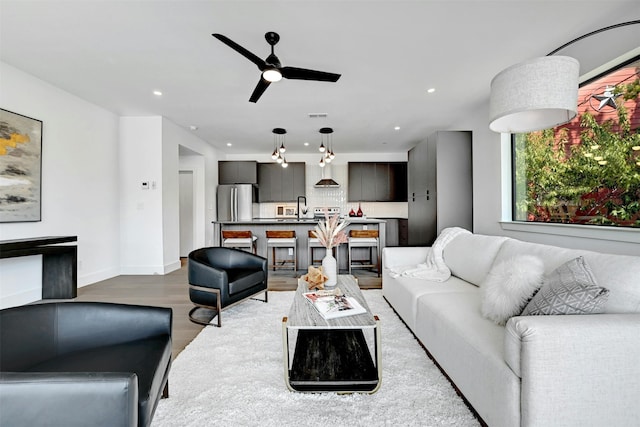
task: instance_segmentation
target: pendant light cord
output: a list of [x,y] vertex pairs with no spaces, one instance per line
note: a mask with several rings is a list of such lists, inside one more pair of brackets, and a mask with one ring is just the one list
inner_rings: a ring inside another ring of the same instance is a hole
[[546,55],[546,56],[550,56],[567,47],[570,45],[575,43],[583,39],[599,33],[607,31],[613,29],[625,26],[640,24],[640,20],[634,20],[632,21],[624,22],[609,26],[590,32],[572,40],[564,44]]

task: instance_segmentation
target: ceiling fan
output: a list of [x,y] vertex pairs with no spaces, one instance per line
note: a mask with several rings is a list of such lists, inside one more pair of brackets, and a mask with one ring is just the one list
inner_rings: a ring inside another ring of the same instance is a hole
[[249,100],[251,102],[257,102],[269,85],[273,82],[280,81],[283,77],[289,79],[336,82],[342,75],[332,73],[287,66],[283,67],[278,58],[274,53],[274,47],[281,38],[276,32],[267,32],[265,35],[266,42],[271,46],[271,53],[264,61],[259,57],[222,34],[215,33],[211,35],[224,43],[257,65],[262,73],[261,77],[252,94]]

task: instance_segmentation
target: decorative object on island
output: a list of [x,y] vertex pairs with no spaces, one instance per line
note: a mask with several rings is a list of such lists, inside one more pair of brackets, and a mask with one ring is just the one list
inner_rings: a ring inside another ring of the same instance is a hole
[[341,221],[337,213],[330,217],[326,208],[325,210],[325,219],[319,221],[314,230],[315,234],[319,241],[326,249],[326,254],[322,261],[323,273],[328,277],[324,287],[329,288],[335,286],[337,282],[337,262],[335,258],[332,254],[332,248],[348,241],[348,239],[344,230],[347,225],[345,221]]
[[587,33],[568,42],[541,58],[535,58],[509,67],[495,76],[491,83],[490,110],[490,129],[496,132],[515,133],[523,133],[551,128],[568,122],[576,116],[578,108],[577,104],[580,67],[576,59],[566,56],[552,56],[559,51],[583,39],[608,30],[630,25],[640,24],[640,20],[635,20],[609,26]]
[[361,204],[359,201],[358,209],[356,215],[358,217],[363,217],[363,212],[361,208]]
[[[333,128],[324,127],[319,130],[321,137],[321,143],[319,147],[319,151],[323,154],[319,163],[319,167],[324,167],[327,163],[331,163],[331,162],[335,157],[333,150],[333,145],[332,138]],[[327,143],[325,147],[325,138]]]
[[0,222],[24,222],[41,221],[41,185],[42,121],[28,117],[2,109],[0,109],[0,182]]
[[273,134],[274,150],[271,155],[272,159],[279,163],[285,169],[288,165],[284,153],[286,152],[286,148],[284,144],[286,130],[282,128],[274,128],[272,131]]

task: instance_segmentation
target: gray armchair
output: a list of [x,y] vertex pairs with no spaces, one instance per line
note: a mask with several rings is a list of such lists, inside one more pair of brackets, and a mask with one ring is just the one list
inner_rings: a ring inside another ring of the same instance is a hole
[[236,249],[220,247],[209,247],[195,250],[189,254],[188,263],[189,296],[195,306],[190,310],[189,315],[190,320],[196,323],[204,325],[211,325],[211,320],[204,321],[194,315],[197,310],[202,308],[214,311],[217,318],[217,326],[221,327],[221,310],[263,292],[265,296],[263,302],[268,302],[267,280],[268,276],[267,262],[266,258]]

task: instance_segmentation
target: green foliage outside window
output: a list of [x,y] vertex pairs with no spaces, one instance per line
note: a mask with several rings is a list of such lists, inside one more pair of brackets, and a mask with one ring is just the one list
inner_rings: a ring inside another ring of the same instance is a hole
[[[587,111],[580,116],[580,141],[572,144],[568,138],[568,129],[560,127],[532,133],[514,135],[514,164],[515,168],[514,185],[514,220],[640,227],[640,129],[631,129],[628,109],[621,103],[617,107],[617,120],[606,120],[600,123]],[[616,86],[613,92],[626,100],[639,99],[640,87],[640,77],[632,82]]]

